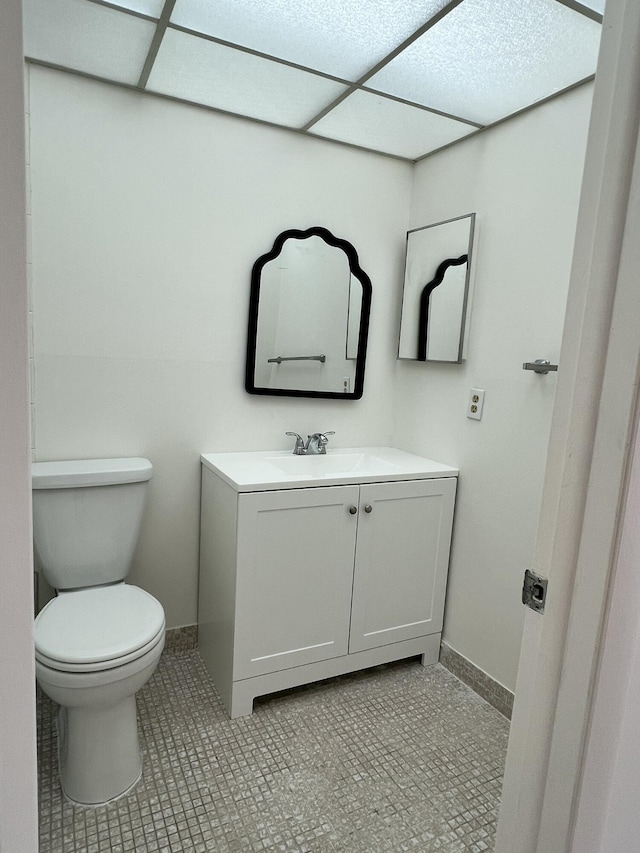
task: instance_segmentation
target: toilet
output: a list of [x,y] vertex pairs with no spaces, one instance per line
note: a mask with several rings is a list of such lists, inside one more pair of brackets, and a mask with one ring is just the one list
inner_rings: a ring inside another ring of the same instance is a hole
[[135,693],[147,682],[156,667],[165,642],[165,619],[162,605],[146,591],[125,582],[134,553],[144,509],[147,486],[154,470],[144,457],[32,463],[34,545],[40,571],[57,593],[35,619],[36,677],[43,691],[61,707],[57,721],[60,783],[65,795],[73,803],[89,806],[103,805],[127,793],[141,777],[142,763],[138,742]]

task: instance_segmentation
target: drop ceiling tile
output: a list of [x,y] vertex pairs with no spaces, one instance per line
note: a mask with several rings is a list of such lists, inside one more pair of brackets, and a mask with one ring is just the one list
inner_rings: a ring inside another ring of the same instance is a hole
[[486,124],[491,123],[567,87],[595,72],[601,27],[598,23],[554,0],[465,0],[368,81],[366,86],[460,117]]
[[307,67],[349,80],[358,79],[447,4],[449,0],[376,0],[370,3],[359,0],[232,0],[177,0],[171,19],[172,23]]
[[164,5],[164,0],[108,0],[114,5],[159,19]]
[[415,159],[474,132],[477,128],[380,95],[359,90],[353,93],[311,128],[310,133],[320,136],[411,159]]
[[146,88],[150,90],[246,116],[290,127],[301,127],[330,102],[346,90],[346,86],[335,81],[194,36],[167,29]]
[[25,56],[122,83],[137,84],[155,30],[155,23],[83,0],[24,0],[24,44]]

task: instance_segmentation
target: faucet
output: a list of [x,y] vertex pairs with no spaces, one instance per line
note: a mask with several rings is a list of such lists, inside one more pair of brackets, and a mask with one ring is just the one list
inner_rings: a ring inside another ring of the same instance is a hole
[[328,431],[325,433],[315,433],[308,436],[306,445],[299,433],[293,432],[285,432],[287,436],[295,437],[296,441],[293,451],[293,455],[313,455],[326,454],[326,446],[328,442],[327,436],[335,434],[335,431]]
[[328,440],[327,436],[335,434],[335,431],[329,431],[325,433],[315,433],[309,436],[308,437],[307,444],[305,448],[305,453],[311,455],[326,454],[326,445],[328,444]]

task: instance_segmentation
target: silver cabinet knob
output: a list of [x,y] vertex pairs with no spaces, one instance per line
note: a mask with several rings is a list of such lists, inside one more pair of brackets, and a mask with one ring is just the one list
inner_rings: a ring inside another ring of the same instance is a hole
[[372,507],[371,505],[367,504],[364,508],[366,513],[371,513],[373,508]]
[[357,507],[352,505],[352,506],[349,507],[349,513],[353,515],[357,513]]

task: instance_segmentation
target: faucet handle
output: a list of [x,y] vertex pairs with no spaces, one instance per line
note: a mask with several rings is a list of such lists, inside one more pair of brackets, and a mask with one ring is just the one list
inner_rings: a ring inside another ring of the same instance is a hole
[[289,431],[284,434],[296,438],[296,440],[293,452],[294,455],[302,455],[305,449],[304,442],[302,438],[298,433]]
[[328,443],[328,435],[335,435],[335,431],[328,431],[324,433],[318,432],[308,436],[306,451],[307,453],[318,454],[326,454],[326,446]]

